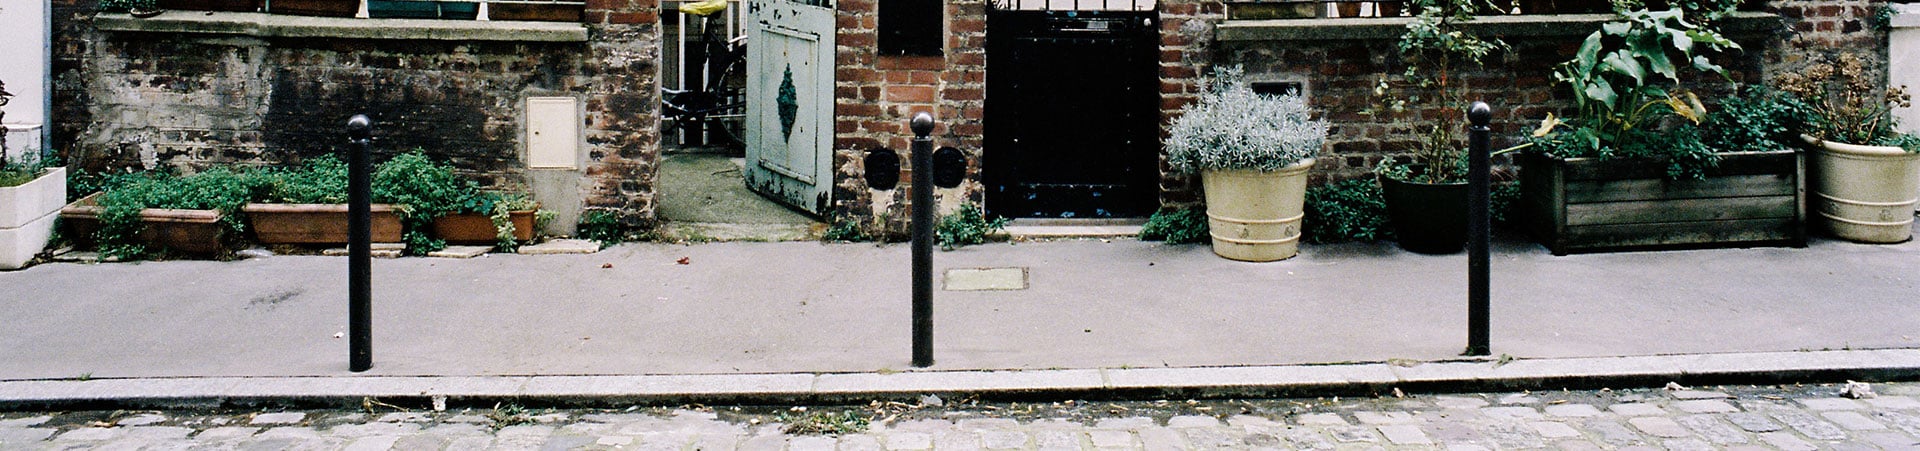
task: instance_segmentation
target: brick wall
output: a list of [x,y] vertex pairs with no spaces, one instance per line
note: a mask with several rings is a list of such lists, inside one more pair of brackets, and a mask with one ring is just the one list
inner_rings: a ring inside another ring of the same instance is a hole
[[588,5],[589,41],[568,43],[321,38],[286,39],[214,34],[104,31],[93,28],[93,0],[56,0],[54,60],[55,98],[54,144],[77,166],[91,169],[171,167],[189,172],[217,165],[283,164],[340,149],[346,117],[364,112],[374,120],[376,160],[417,147],[488,186],[524,190],[527,172],[523,161],[524,101],[528,96],[575,96],[585,103],[586,164],[582,188],[586,206],[619,210],[635,220],[652,217],[654,165],[658,157],[657,8],[655,0],[595,0]]

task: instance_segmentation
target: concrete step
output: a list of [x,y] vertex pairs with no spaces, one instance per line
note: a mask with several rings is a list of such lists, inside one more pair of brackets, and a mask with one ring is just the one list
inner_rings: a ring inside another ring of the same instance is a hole
[[1137,218],[1119,219],[1059,219],[1021,218],[1010,221],[1004,232],[1006,236],[1015,239],[1103,238],[1126,237],[1137,237],[1145,220]]

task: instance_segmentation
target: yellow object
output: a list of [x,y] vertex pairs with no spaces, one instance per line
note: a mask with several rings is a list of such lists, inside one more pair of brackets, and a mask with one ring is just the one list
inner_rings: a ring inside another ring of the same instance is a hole
[[728,6],[728,0],[706,0],[698,2],[681,5],[680,11],[697,16],[707,16],[726,9]]
[[1219,256],[1235,260],[1257,262],[1282,260],[1296,255],[1301,231],[1307,175],[1315,160],[1311,158],[1273,172],[1242,170],[1204,171],[1202,175],[1213,250]]

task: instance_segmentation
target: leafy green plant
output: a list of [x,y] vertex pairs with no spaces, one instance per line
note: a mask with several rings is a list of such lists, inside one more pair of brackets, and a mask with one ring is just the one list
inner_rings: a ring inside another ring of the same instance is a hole
[[1777,79],[1780,89],[1797,97],[1813,107],[1815,121],[1804,131],[1818,139],[1854,144],[1900,146],[1911,152],[1920,151],[1920,146],[1912,145],[1920,140],[1900,133],[1891,110],[1896,107],[1911,107],[1911,99],[1902,86],[1880,86],[1859,56],[1844,53],[1826,60],[1817,62],[1800,71],[1783,74]]
[[1555,132],[1533,140],[1543,150],[1563,158],[1593,157],[1602,158],[1627,157],[1667,158],[1670,175],[1700,174],[1717,163],[1719,157],[1698,142],[1698,133],[1684,129],[1664,130],[1657,128],[1665,118],[1678,118],[1697,125],[1706,111],[1695,94],[1676,89],[1685,69],[1726,77],[1726,70],[1710,61],[1707,53],[1739,49],[1738,45],[1711,28],[1688,22],[1681,10],[1654,11],[1636,10],[1621,12],[1621,20],[1604,24],[1585,39],[1574,59],[1555,67],[1555,80],[1572,88],[1577,114],[1566,123],[1549,116],[1541,130]]
[[1306,192],[1304,210],[1305,215],[1302,236],[1303,241],[1317,244],[1380,240],[1393,238],[1383,196],[1377,183],[1367,179],[1354,179],[1310,188]]
[[1212,76],[1202,80],[1203,92],[1195,103],[1185,106],[1169,128],[1169,135],[1164,142],[1169,163],[1177,172],[1192,173],[1208,170],[1236,169],[1273,171],[1316,156],[1325,140],[1329,126],[1325,119],[1315,120],[1304,99],[1296,95],[1273,96],[1253,92],[1240,68],[1218,68]]
[[1807,106],[1793,97],[1761,87],[1746,87],[1736,96],[1724,99],[1715,110],[1704,118],[1700,126],[1702,143],[1707,147],[1718,152],[1753,152],[1778,150],[1795,141],[1794,132],[1810,121],[1813,114]]
[[245,229],[245,223],[239,213],[240,207],[266,190],[266,184],[249,173],[221,168],[181,177],[155,172],[139,179],[126,180],[119,186],[106,192],[98,201],[103,210],[99,216],[100,226],[94,237],[104,256],[126,260],[142,258],[151,250],[137,239],[143,227],[139,211],[148,208],[179,209],[211,209],[223,212],[222,224],[229,230],[228,239],[237,239]]
[[268,191],[254,201],[265,203],[322,204],[339,204],[348,202],[349,176],[347,164],[334,155],[323,155],[308,159],[297,166],[281,169],[263,169],[255,175],[268,185]]
[[125,12],[145,10],[153,10],[157,9],[157,0],[100,0],[98,4],[100,10],[110,12]]
[[970,203],[962,205],[954,214],[944,216],[938,220],[935,229],[936,241],[943,250],[952,250],[962,246],[985,243],[987,235],[1004,229],[1008,221],[1003,217],[987,220],[978,206]]
[[577,228],[577,234],[579,238],[595,241],[603,246],[612,246],[627,241],[631,237],[630,228],[622,222],[618,214],[607,210],[589,210],[583,214]]
[[1385,160],[1378,168],[1381,174],[1398,179],[1432,183],[1447,183],[1463,181],[1465,177],[1464,148],[1458,141],[1457,131],[1465,122],[1465,95],[1469,87],[1458,73],[1463,66],[1479,66],[1494,52],[1506,49],[1507,45],[1499,39],[1483,39],[1462,24],[1475,19],[1476,2],[1472,0],[1419,0],[1413,3],[1420,10],[1395,45],[1406,65],[1400,76],[1407,89],[1398,93],[1384,76],[1374,89],[1380,104],[1368,112],[1377,115],[1401,116],[1409,110],[1439,112],[1425,118],[1424,123],[1415,127],[1424,135],[1414,149],[1413,162],[1424,170],[1416,172],[1394,160]]
[[1210,225],[1203,207],[1156,211],[1143,226],[1139,236],[1141,240],[1152,240],[1164,241],[1169,244],[1203,243],[1208,241]]
[[407,255],[423,255],[445,248],[445,243],[429,234],[433,220],[450,213],[469,211],[491,214],[491,209],[481,210],[477,207],[492,207],[481,203],[478,183],[459,177],[450,165],[433,162],[420,149],[397,156],[379,166],[372,175],[370,189],[374,202],[396,204],[402,220]]
[[849,410],[837,412],[814,412],[798,414],[782,413],[777,420],[784,424],[781,432],[798,435],[831,435],[854,434],[864,432],[870,427],[871,418]]
[[861,242],[873,240],[859,222],[850,220],[841,220],[834,223],[823,233],[822,240],[832,242]]
[[533,210],[535,215],[534,226],[536,230],[543,227],[554,218],[555,212],[537,209],[540,205],[529,196],[523,193],[507,193],[486,191],[474,196],[467,206],[467,212],[483,212],[487,214],[496,231],[496,249],[508,252],[514,251],[521,243],[517,240],[518,226],[512,222],[512,213]]

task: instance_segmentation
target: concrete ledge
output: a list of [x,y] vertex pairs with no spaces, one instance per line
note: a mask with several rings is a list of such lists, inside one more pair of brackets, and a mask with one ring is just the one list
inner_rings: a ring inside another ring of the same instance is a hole
[[[1401,35],[1412,17],[1388,18],[1275,19],[1267,20],[1232,20],[1221,22],[1216,29],[1215,38],[1221,41],[1373,40],[1396,39]],[[1482,16],[1466,25],[1480,33],[1504,38],[1521,37],[1584,36],[1598,30],[1600,24],[1614,20],[1617,16],[1610,14],[1551,14],[1547,15],[1522,15]],[[1786,30],[1779,15],[1760,12],[1738,12],[1724,20],[1721,30],[1730,37],[1746,37],[1767,35]]]
[[313,17],[234,12],[170,12],[152,18],[138,19],[123,13],[99,13],[93,23],[99,30],[122,32],[193,33],[239,35],[266,38],[318,38],[542,42],[585,42],[588,37],[586,26],[578,23],[509,21],[473,21],[406,19],[370,19]]
[[863,402],[876,399],[903,399],[922,394],[977,395],[992,399],[1092,399],[1371,395],[1398,388],[1418,393],[1650,386],[1673,382],[1694,385],[1792,382],[1913,380],[1920,377],[1920,349],[1787,352],[1515,360],[1504,363],[1490,360],[1196,368],[1129,368],[1004,371],[912,371],[888,373],[807,374],[484,376],[398,376],[228,377],[0,381],[0,408],[125,408],[263,404],[354,406],[367,396],[397,400],[443,397],[465,404],[483,405],[502,400],[569,405],[614,405],[623,403],[820,402]]

